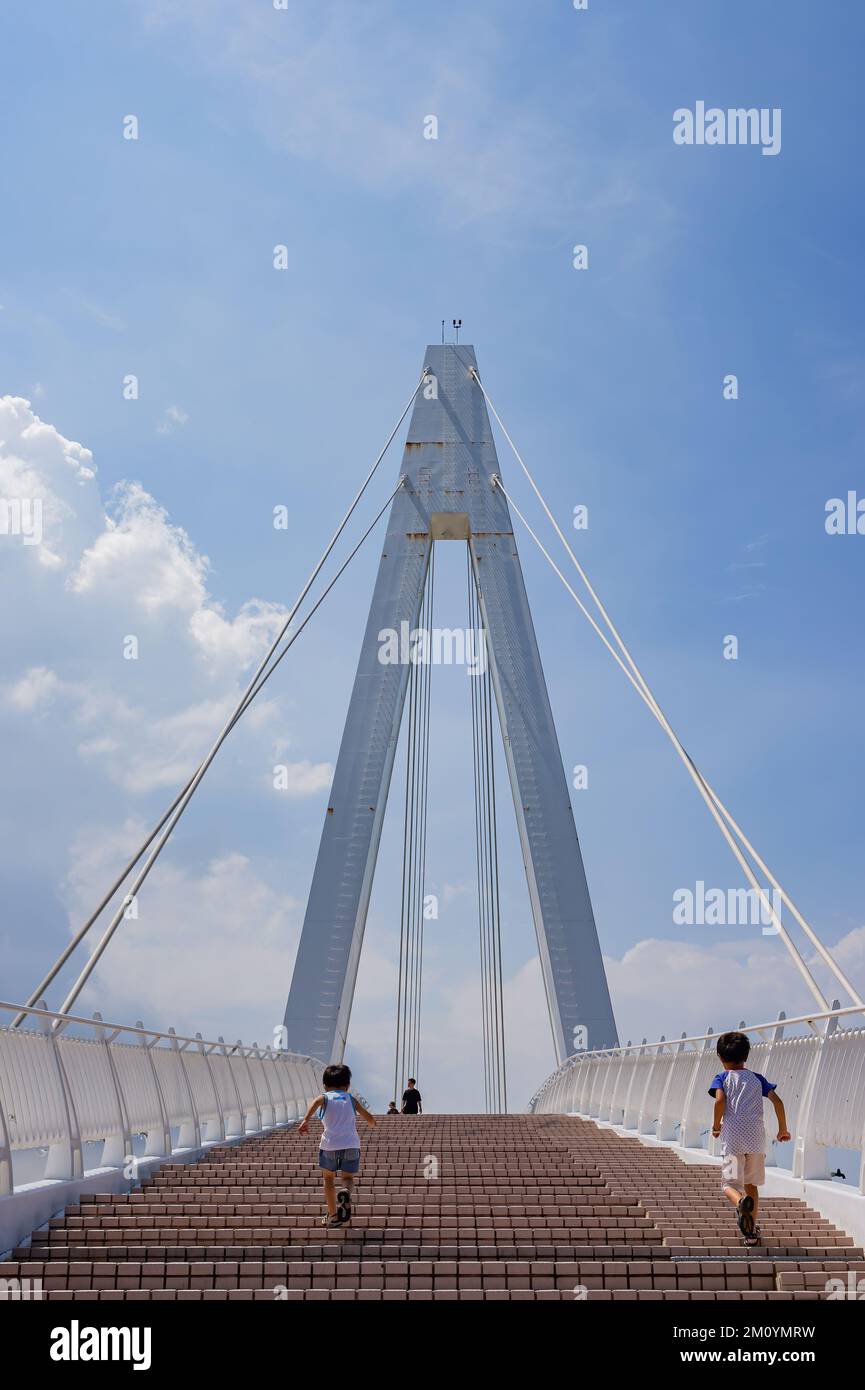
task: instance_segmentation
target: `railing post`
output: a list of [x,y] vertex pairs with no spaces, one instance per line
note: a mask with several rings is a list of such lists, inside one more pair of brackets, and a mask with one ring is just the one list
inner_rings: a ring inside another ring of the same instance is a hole
[[[646,1108],[646,1101],[654,1073],[665,1051],[663,1044],[667,1041],[664,1034],[659,1041],[661,1045],[654,1048],[652,1060],[649,1066],[643,1091],[640,1101],[640,1109],[638,1115],[636,1128],[638,1134],[647,1133]],[[653,1117],[651,1124],[655,1123],[657,1117]]]
[[[826,1048],[826,1040],[836,1031],[838,1024],[837,1016],[828,1019],[823,1033],[817,1035],[820,1039],[803,1094],[798,1121],[798,1133],[794,1139],[793,1175],[802,1180],[828,1177],[827,1149],[813,1138],[814,1103],[817,1096]],[[840,1001],[832,1000],[832,1009],[840,1009]]]
[[138,1020],[134,1026],[142,1032],[138,1036],[139,1043],[144,1048],[150,1073],[156,1093],[159,1110],[159,1128],[148,1133],[144,1157],[171,1157],[172,1145],[169,1119],[161,1087],[151,1052],[158,1039],[154,1037],[153,1042],[148,1042],[142,1021]]
[[285,1088],[283,1084],[283,1074],[280,1069],[280,1059],[281,1053],[274,1051],[271,1046],[267,1044],[265,1051],[266,1065],[272,1067],[271,1077],[280,1097],[275,1103],[274,1124],[283,1126],[288,1120],[288,1107]]
[[[636,1100],[634,1093],[635,1082],[641,1073],[641,1068],[637,1060],[632,1069],[623,1111],[622,1127],[627,1130],[637,1129],[639,1113],[632,1101],[632,1097]],[[638,1058],[644,1056],[647,1051],[646,1044],[648,1039],[644,1037],[641,1044]],[[642,1095],[639,1102],[642,1107]]]
[[241,1113],[241,1133],[249,1132],[258,1133],[262,1132],[262,1117],[258,1094],[254,1079],[248,1060],[247,1051],[239,1038],[235,1045],[235,1056],[246,1073],[252,1094],[252,1106],[251,1113],[255,1122],[253,1130],[247,1132],[246,1119],[246,1110],[242,1106]]
[[285,1088],[291,1100],[287,1102],[287,1119],[292,1120],[301,1116],[305,1108],[305,1088],[302,1078],[299,1073],[299,1066],[305,1065],[292,1062],[284,1061],[282,1077],[286,1084]]
[[111,1079],[118,1113],[118,1131],[105,1137],[102,1156],[102,1166],[118,1168],[122,1168],[128,1158],[133,1155],[133,1147],[127,1109],[106,1029],[103,1025],[101,1013],[95,1012],[93,1016],[95,1036],[103,1049]]
[[585,1114],[584,1101],[587,1087],[590,1083],[588,1079],[593,1069],[593,1061],[589,1054],[574,1054],[576,1060],[573,1064],[573,1074],[569,1093],[568,1108],[570,1112],[577,1114]]
[[591,1078],[588,1091],[581,1100],[583,1111],[589,1118],[594,1118],[598,1107],[598,1100],[599,1092],[603,1087],[603,1080],[608,1062],[604,1063],[599,1055],[595,1054],[590,1062]]
[[[229,1054],[223,1037],[219,1036],[218,1041],[220,1045],[222,1054],[226,1061],[229,1076],[236,1100],[237,1110],[237,1127],[230,1128],[224,1123],[224,1132],[226,1138],[234,1138],[244,1134],[245,1130],[244,1109],[234,1072],[233,1059]],[[224,1121],[233,1117],[233,1112],[228,1111],[223,1117]]]
[[[199,1046],[199,1051],[204,1058],[215,1101],[216,1113],[215,1122],[207,1121],[206,1138],[208,1142],[219,1142],[225,1138],[225,1131],[222,1104],[211,1065],[209,1055],[202,1038],[202,1034],[198,1032],[195,1036]],[[218,1131],[215,1136],[211,1136],[211,1122]]]
[[201,1128],[193,1089],[185,1063],[185,1047],[180,1046],[174,1027],[169,1027],[168,1034],[171,1040],[171,1050],[175,1058],[182,1086],[187,1098],[190,1118],[181,1122],[178,1138],[178,1149],[197,1149],[201,1147]]
[[710,1025],[701,1047],[695,1050],[694,1067],[683,1106],[680,1128],[680,1147],[691,1148],[701,1147],[699,1143],[708,1112],[703,1104],[703,1098],[697,1096],[696,1089],[706,1054],[716,1044],[713,1029]]
[[14,1188],[11,1139],[7,1122],[4,1097],[0,1097],[0,1197],[12,1195]]
[[673,1140],[676,1136],[676,1132],[681,1126],[681,1120],[679,1116],[674,1120],[672,1116],[667,1117],[667,1100],[675,1074],[676,1066],[676,1058],[682,1055],[685,1051],[685,1044],[684,1040],[687,1036],[687,1032],[683,1030],[680,1041],[672,1053],[667,1076],[659,1101],[658,1123],[656,1130],[656,1137],[661,1140]]
[[[48,1036],[51,1054],[62,1097],[67,1128],[66,1136],[59,1142],[50,1146],[44,1177],[50,1180],[69,1180],[83,1177],[83,1156],[77,1112],[59,1049],[59,1035],[62,1023],[55,1029],[48,1019],[37,1018],[38,1029]],[[39,1000],[37,1007],[47,1011],[45,1000]]]
[[624,1113],[628,1089],[624,1084],[625,1077],[633,1071],[632,1041],[628,1039],[624,1048],[620,1050],[620,1060],[613,1089],[611,1093],[607,1118],[609,1123],[620,1128],[624,1119]]
[[260,1068],[267,1094],[267,1104],[266,1108],[268,1113],[267,1125],[265,1126],[263,1113],[261,1119],[262,1128],[272,1128],[276,1122],[276,1109],[269,1078],[267,1064],[259,1045],[255,1042],[253,1048],[260,1064]]
[[566,1059],[560,1064],[556,1074],[556,1079],[554,1085],[553,1108],[556,1113],[563,1113],[563,1099],[565,1087],[565,1078],[568,1064]]
[[617,1048],[615,1057],[611,1059],[609,1066],[614,1073],[608,1086],[605,1086],[601,1105],[598,1112],[598,1119],[613,1124],[613,1114],[616,1107],[616,1097],[624,1063],[627,1054]]

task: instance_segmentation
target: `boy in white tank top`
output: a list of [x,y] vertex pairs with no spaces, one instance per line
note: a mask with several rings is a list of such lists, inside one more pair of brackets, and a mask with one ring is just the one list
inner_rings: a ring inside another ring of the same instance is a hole
[[[342,1225],[351,1219],[352,1187],[360,1162],[360,1144],[357,1131],[356,1114],[362,1115],[370,1127],[376,1126],[376,1119],[349,1091],[351,1071],[345,1064],[327,1066],[322,1077],[324,1093],[313,1101],[299,1127],[299,1134],[308,1134],[310,1119],[317,1110],[323,1126],[319,1149],[319,1166],[322,1171],[327,1212],[321,1223],[333,1228]],[[341,1187],[335,1186],[338,1173]]]

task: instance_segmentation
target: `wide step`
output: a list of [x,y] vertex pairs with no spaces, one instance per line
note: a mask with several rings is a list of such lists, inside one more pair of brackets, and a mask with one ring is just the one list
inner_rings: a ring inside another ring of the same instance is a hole
[[828,1279],[865,1276],[865,1260],[850,1238],[799,1201],[773,1198],[761,1202],[762,1245],[745,1251],[713,1165],[684,1165],[673,1155],[568,1116],[461,1116],[386,1117],[363,1136],[363,1164],[350,1228],[323,1230],[321,1183],[315,1163],[318,1134],[302,1138],[295,1129],[213,1149],[199,1165],[167,1164],[134,1193],[89,1197],[57,1218],[0,1267],[0,1278],[39,1279],[48,1299],[161,1300],[565,1300],[811,1300],[825,1297]]

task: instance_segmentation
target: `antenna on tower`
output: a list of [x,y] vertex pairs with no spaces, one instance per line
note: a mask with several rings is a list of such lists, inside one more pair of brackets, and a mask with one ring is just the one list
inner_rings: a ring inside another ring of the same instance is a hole
[[442,338],[441,336],[442,345],[446,344],[445,343],[445,320],[441,320],[441,330]]
[[462,319],[453,319],[453,325],[455,332],[456,343],[458,344],[459,340],[459,331],[462,326]]

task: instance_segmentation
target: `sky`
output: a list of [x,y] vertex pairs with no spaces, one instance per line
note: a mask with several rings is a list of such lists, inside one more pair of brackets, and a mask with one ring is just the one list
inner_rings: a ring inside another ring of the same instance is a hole
[[[0,497],[43,499],[42,542],[0,533],[0,975],[4,1000],[26,998],[206,751],[397,419],[442,324],[460,317],[492,398],[684,744],[860,990],[865,986],[865,925],[861,909],[865,535],[827,535],[826,502],[864,492],[865,346],[862,339],[859,61],[865,17],[842,3],[687,7],[606,0],[481,0],[473,6],[190,0],[25,5],[4,7],[3,214],[0,220]],[[220,755],[77,1005],[109,1018],[262,1043],[280,1023],[380,547],[380,526]],[[621,1039],[671,1036],[802,1012],[811,1002],[780,940],[752,927],[675,924],[674,893],[697,884],[742,887],[741,874],[669,745],[517,522],[517,537],[566,769],[585,764],[590,777],[572,799]],[[441,909],[426,938],[420,1083],[430,1110],[477,1110],[483,1101],[475,872],[471,850],[470,714],[464,670],[435,668],[427,877]],[[380,1106],[392,1090],[402,818],[399,754],[367,928],[347,1052],[360,1090]],[[520,1109],[555,1064],[525,881],[507,794],[499,800],[509,1105]],[[674,111],[706,107],[781,110],[781,148],[676,144]],[[464,563],[458,547],[438,546],[436,622],[465,624]],[[399,471],[399,435],[331,566],[330,575],[389,495]],[[548,543],[557,542],[500,435],[504,483]],[[47,994],[55,1009],[84,961],[77,958]],[[572,530],[574,507],[588,507],[588,529]],[[286,790],[273,788],[274,765],[288,767]]]

